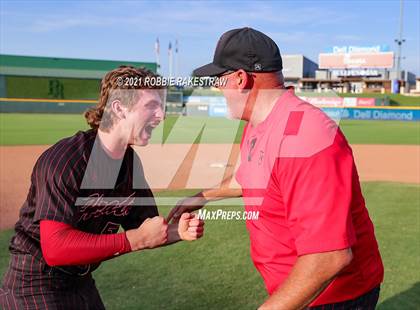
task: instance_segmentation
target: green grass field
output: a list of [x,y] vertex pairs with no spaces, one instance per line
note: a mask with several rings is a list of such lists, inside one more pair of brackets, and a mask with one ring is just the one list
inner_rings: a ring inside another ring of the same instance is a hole
[[[244,221],[206,221],[206,233],[202,240],[190,243],[179,243],[168,247],[130,254],[105,262],[94,274],[99,290],[108,309],[254,309],[267,298],[263,284],[249,257],[249,243]],[[419,186],[374,182],[362,184],[369,211],[376,227],[376,233],[385,265],[385,280],[382,286],[379,309],[417,309],[420,304],[420,276],[418,266],[420,266],[419,237],[420,232],[419,217]],[[8,253],[7,248],[12,231],[0,232],[0,276],[8,265]],[[162,207],[159,212],[166,215],[170,208]],[[208,209],[217,207],[208,205]]]
[[[0,114],[0,145],[27,145],[52,144],[64,137],[70,136],[79,130],[83,130],[88,128],[82,115],[51,114]],[[420,122],[386,121],[374,121],[342,120],[340,125],[350,143],[355,144],[420,144]],[[176,143],[194,142],[195,136],[199,134],[201,126],[206,122],[206,128],[202,137],[201,143],[231,143],[239,126],[244,125],[237,122],[221,118],[180,117],[178,121],[180,127],[174,127],[167,142]],[[164,132],[166,136],[176,121],[176,117],[169,117],[165,125],[165,130],[163,124],[156,129],[153,135],[152,143],[160,142]],[[241,129],[234,140],[239,143]],[[191,132],[197,133],[193,136]]]
[[[243,221],[219,221],[206,221],[206,232],[203,239],[192,243],[179,243],[168,247],[130,254],[105,262],[94,274],[99,290],[108,309],[254,309],[265,300],[266,295],[262,280],[250,260],[248,235]],[[362,184],[368,208],[376,228],[376,232],[385,266],[385,279],[381,292],[379,309],[419,309],[420,301],[420,242],[420,186],[385,182],[367,182]],[[0,114],[0,145],[51,144],[64,137],[72,135],[77,131],[87,129],[83,117],[76,115]],[[340,125],[350,142],[354,144],[420,144],[420,122],[379,121],[342,121]],[[176,118],[170,117],[164,126],[156,129],[152,143],[158,143],[158,136],[169,136],[168,143],[187,143],[195,140],[191,132],[199,133],[204,120],[199,118],[180,118],[177,125]],[[228,132],[238,142],[241,134],[234,135],[240,124],[220,118],[205,119],[207,128],[202,135],[201,143],[231,143]],[[0,277],[8,266],[8,244],[13,231],[0,232]],[[169,207],[160,207],[160,212],[165,215],[169,212]],[[241,209],[241,207],[227,207],[223,209]],[[186,195],[191,192],[176,193]],[[174,125],[176,129],[169,133]],[[168,193],[156,193],[162,196]]]

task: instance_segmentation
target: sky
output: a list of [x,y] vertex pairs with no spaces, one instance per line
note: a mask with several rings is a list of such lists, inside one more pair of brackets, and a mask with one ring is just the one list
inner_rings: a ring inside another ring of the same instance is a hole
[[[282,54],[302,54],[318,63],[318,54],[333,46],[354,45],[361,46],[388,45],[396,52],[397,47],[394,41],[399,35],[400,0],[346,1],[185,1],[156,2],[142,1],[10,1],[0,0],[0,53],[5,54],[115,60],[122,60],[156,62],[155,41],[159,37],[160,45],[161,74],[168,75],[168,44],[178,39],[179,43],[178,66],[179,70],[178,75],[187,76],[196,68],[211,61],[218,38],[227,30],[248,26],[266,33],[277,43]],[[420,0],[404,0],[403,37],[406,41],[402,49],[402,67],[420,76]]]

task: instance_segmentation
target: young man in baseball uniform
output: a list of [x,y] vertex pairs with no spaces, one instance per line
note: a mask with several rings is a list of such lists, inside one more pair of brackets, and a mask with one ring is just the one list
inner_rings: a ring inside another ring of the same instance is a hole
[[[0,309],[105,309],[91,274],[101,262],[130,252],[154,248],[181,240],[195,240],[203,235],[203,222],[187,212],[182,215],[178,225],[168,224],[158,213],[152,193],[145,180],[140,159],[130,145],[144,146],[148,144],[152,131],[164,117],[164,90],[138,87],[126,82],[137,78],[156,77],[148,70],[122,66],[108,73],[102,80],[100,97],[97,106],[84,114],[91,129],[61,140],[44,152],[37,161],[33,170],[29,192],[20,214],[10,246],[10,263],[0,289]],[[118,232],[121,226],[125,232]]]
[[281,55],[275,42],[263,33],[250,28],[242,28],[229,31],[222,35],[217,45],[213,62],[193,71],[196,76],[222,76],[227,82],[220,87],[226,98],[230,117],[247,121],[243,134],[241,146],[241,163],[235,176],[242,190],[210,189],[183,200],[170,212],[168,219],[178,219],[183,212],[199,209],[207,202],[220,197],[243,196],[246,211],[259,211],[258,220],[247,220],[246,225],[250,236],[251,258],[264,280],[269,297],[259,309],[342,309],[374,309],[378,300],[380,283],[383,279],[383,267],[372,223],[365,205],[351,149],[339,127],[322,111],[297,97],[292,89],[286,89],[283,84]]

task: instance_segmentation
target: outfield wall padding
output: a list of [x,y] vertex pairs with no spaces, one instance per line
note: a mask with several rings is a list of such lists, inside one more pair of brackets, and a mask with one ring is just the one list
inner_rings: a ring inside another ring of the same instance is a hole
[[95,105],[95,103],[76,102],[74,101],[69,102],[63,101],[35,101],[31,102],[23,101],[14,101],[0,100],[0,113],[43,113],[76,114],[81,114],[89,108]]

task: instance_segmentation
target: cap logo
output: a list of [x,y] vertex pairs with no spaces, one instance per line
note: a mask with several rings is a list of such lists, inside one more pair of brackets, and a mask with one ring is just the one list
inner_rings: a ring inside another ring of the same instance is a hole
[[257,71],[261,71],[262,69],[262,67],[260,63],[255,63],[254,66],[254,70]]

